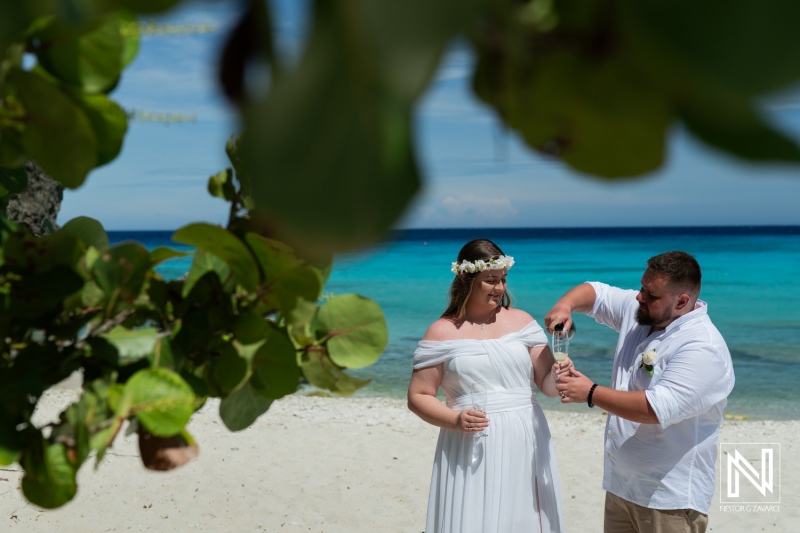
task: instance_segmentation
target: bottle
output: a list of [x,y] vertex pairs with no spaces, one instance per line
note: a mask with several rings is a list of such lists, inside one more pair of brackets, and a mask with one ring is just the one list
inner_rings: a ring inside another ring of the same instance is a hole
[[[571,325],[568,337],[571,339],[573,338],[576,332],[576,327],[574,323],[574,321]],[[563,329],[563,324],[559,324],[553,327],[554,331],[562,331]]]

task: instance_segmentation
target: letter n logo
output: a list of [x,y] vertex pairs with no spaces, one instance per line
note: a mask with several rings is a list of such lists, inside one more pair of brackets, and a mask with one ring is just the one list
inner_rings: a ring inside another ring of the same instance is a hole
[[720,443],[721,468],[720,477],[720,503],[780,503],[779,479],[780,475],[779,469],[780,451],[780,443]]

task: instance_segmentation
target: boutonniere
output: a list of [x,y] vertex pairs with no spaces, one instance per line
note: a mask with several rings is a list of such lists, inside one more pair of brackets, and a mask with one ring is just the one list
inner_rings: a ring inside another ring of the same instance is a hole
[[642,361],[639,368],[644,368],[651,377],[653,376],[653,364],[657,359],[658,355],[655,349],[652,349],[647,351],[642,354]]

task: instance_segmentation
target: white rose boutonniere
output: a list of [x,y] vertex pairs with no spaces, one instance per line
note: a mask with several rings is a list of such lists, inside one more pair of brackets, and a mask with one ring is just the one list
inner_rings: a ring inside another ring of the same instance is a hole
[[657,359],[658,355],[655,349],[652,349],[647,351],[642,354],[642,361],[639,368],[643,368],[647,371],[650,376],[653,376],[653,364]]

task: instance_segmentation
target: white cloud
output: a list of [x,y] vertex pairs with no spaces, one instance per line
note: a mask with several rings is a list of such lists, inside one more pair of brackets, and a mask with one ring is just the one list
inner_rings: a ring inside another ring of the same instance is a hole
[[508,197],[497,197],[479,196],[472,194],[458,194],[436,199],[432,199],[420,204],[413,209],[413,215],[403,224],[413,227],[467,227],[510,224],[519,213]]

